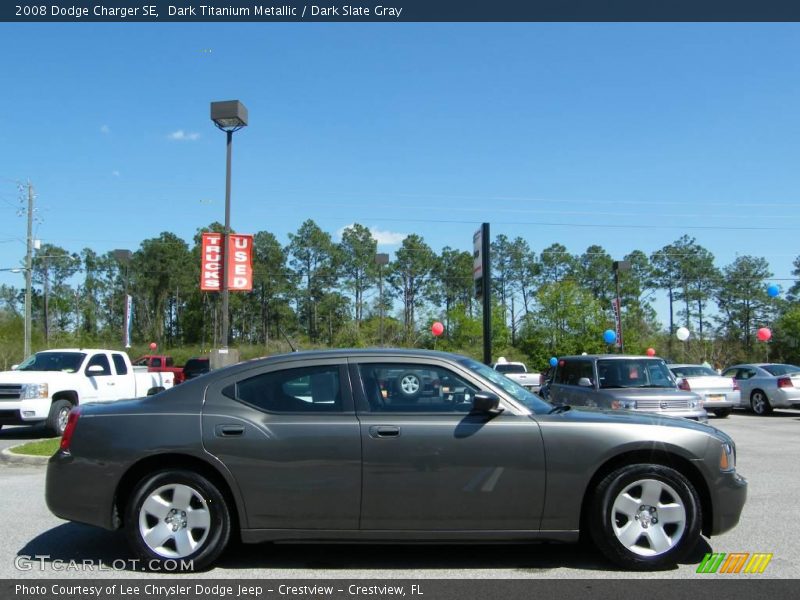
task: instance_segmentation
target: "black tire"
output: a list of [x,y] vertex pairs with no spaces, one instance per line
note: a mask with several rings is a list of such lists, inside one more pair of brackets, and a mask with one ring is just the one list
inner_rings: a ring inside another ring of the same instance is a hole
[[750,401],[751,409],[757,416],[766,416],[772,413],[773,409],[765,392],[757,389],[752,392]]
[[73,406],[68,400],[57,400],[52,403],[50,409],[46,422],[46,427],[49,433],[55,436],[61,436],[66,426],[69,413]]
[[420,375],[415,372],[409,371],[401,374],[396,380],[396,391],[404,400],[411,401],[415,400],[422,394],[424,383]]
[[712,411],[715,416],[719,418],[724,418],[728,417],[731,413],[733,409],[727,408],[723,408],[725,409],[715,409]]
[[640,570],[654,570],[673,566],[695,547],[701,535],[702,514],[698,494],[690,482],[679,471],[660,465],[632,464],[613,471],[599,483],[591,500],[587,524],[593,541],[605,556],[615,563],[627,569]]
[[159,472],[143,479],[136,487],[131,500],[126,507],[124,525],[128,542],[135,555],[142,561],[142,568],[154,571],[201,571],[211,566],[226,548],[231,536],[231,523],[230,510],[223,495],[214,484],[204,477],[192,471],[176,469]]

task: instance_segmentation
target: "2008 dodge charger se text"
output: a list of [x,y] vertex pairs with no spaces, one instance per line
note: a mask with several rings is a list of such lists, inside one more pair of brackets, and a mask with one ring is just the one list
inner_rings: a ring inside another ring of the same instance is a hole
[[[629,569],[657,569],[674,564],[695,546],[701,534],[712,537],[737,525],[746,497],[746,481],[737,474],[734,440],[714,427],[678,418],[613,410],[554,407],[487,366],[466,357],[439,352],[377,349],[296,353],[245,362],[207,374],[152,397],[86,406],[73,410],[59,450],[48,464],[46,495],[48,506],[59,517],[111,529],[123,528],[135,554],[149,565],[177,558],[199,570],[213,565],[233,535],[245,541],[413,541],[417,542],[576,541],[584,531],[608,558]],[[403,395],[395,379],[408,372],[426,373],[426,394]]]

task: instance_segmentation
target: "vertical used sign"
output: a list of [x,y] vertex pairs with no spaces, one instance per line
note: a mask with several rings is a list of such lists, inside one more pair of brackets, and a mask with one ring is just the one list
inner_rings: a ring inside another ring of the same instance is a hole
[[611,300],[612,306],[612,310],[614,314],[615,323],[616,339],[615,344],[617,348],[621,348],[623,343],[622,339],[621,316],[619,298],[615,298]]
[[[228,289],[232,291],[252,291],[252,258],[253,236],[248,234],[230,234],[226,273],[227,277]],[[200,287],[201,291],[221,291],[220,273],[222,269],[221,264],[221,258],[223,250],[223,236],[219,233],[203,233],[201,249],[201,278]]]

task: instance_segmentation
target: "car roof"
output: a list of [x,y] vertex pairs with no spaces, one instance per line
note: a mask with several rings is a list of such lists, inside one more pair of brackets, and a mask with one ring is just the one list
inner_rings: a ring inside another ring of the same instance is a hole
[[643,355],[613,354],[584,354],[582,355],[573,355],[558,357],[559,361],[563,359],[634,359],[659,360],[663,361],[663,359],[655,356],[651,357]]

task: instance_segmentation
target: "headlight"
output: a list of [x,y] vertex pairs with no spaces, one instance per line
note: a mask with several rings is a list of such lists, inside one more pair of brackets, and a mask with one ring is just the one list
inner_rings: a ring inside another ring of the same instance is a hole
[[21,399],[33,399],[48,398],[49,396],[48,383],[40,383],[38,384],[23,384],[21,390],[20,395]]
[[636,400],[613,400],[611,403],[611,409],[624,409],[631,410],[636,409],[637,405]]
[[695,408],[702,407],[703,403],[702,399],[698,398],[694,399],[690,399],[688,404],[689,408]]
[[736,457],[735,446],[731,443],[727,442],[723,442],[721,446],[720,461],[720,471],[734,471],[736,464]]

